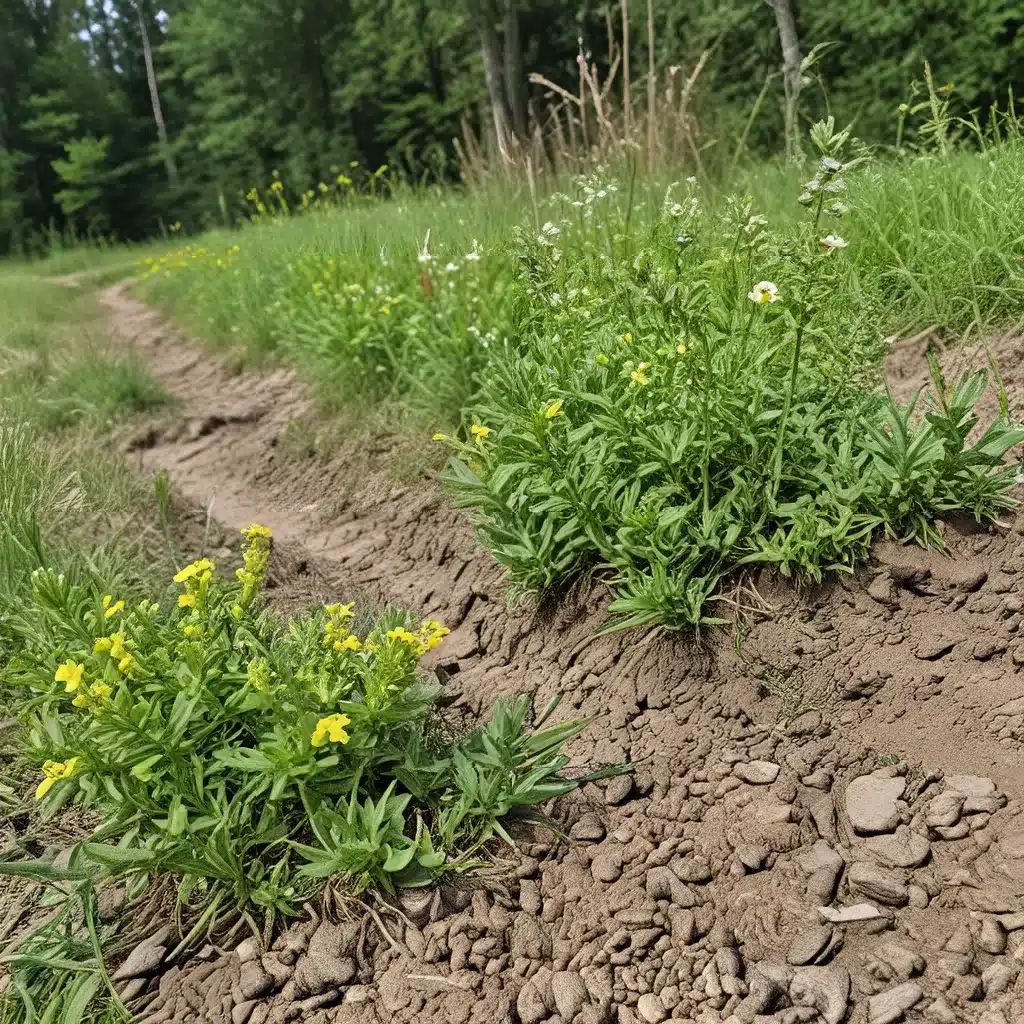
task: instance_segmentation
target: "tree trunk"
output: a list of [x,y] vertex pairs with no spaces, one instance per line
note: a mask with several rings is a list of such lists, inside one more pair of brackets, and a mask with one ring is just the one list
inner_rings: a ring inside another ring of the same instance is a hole
[[785,129],[787,157],[791,159],[800,154],[799,128],[797,122],[797,107],[801,84],[801,57],[799,40],[792,8],[790,0],[773,0],[773,7],[780,38],[783,60],[783,76],[785,100]]
[[628,0],[621,0],[622,28],[622,52],[624,135],[628,139],[632,134],[632,105],[630,71],[630,59],[629,17]]
[[505,89],[502,48],[496,26],[496,17],[490,0],[472,0],[472,8],[480,39],[485,76],[499,149],[505,162],[509,163],[512,159],[511,145],[514,135]]
[[517,0],[502,0],[503,12],[504,56],[504,73],[505,93],[510,111],[513,128],[520,140],[525,139],[527,131],[527,100],[525,82],[525,75],[517,7]]
[[136,9],[143,47],[144,58],[154,118],[157,127],[158,137],[164,160],[169,186],[173,189],[178,188],[178,178],[177,171],[170,148],[161,106],[149,38],[141,7],[136,3]]

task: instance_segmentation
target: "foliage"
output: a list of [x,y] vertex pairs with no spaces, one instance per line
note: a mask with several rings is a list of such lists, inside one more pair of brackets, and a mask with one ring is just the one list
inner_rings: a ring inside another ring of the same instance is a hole
[[627,230],[617,187],[606,181],[581,179],[574,196],[556,198],[560,215],[518,241],[517,319],[521,341],[483,377],[470,441],[442,438],[457,451],[446,477],[459,504],[476,509],[479,531],[519,591],[540,592],[595,567],[611,572],[618,597],[610,608],[618,626],[658,623],[678,627],[721,621],[711,610],[725,577],[744,567],[767,564],[786,574],[819,578],[825,569],[851,569],[878,531],[926,543],[939,542],[931,522],[939,513],[964,508],[979,518],[994,518],[1009,505],[1013,472],[1003,458],[1024,436],[1004,411],[976,443],[967,441],[988,374],[976,373],[950,390],[934,365],[937,404],[919,428],[912,427],[913,406],[903,409],[871,388],[879,348],[875,306],[864,298],[835,228],[847,212],[846,180],[859,164],[842,156],[849,139],[829,119],[811,133],[821,155],[817,170],[798,198],[808,211],[804,225],[774,233],[748,203],[736,203],[716,225],[700,220],[698,195],[666,196],[663,215],[640,237]]
[[46,568],[34,572],[32,599],[11,615],[7,628],[18,641],[3,673],[4,685],[16,691],[32,757],[43,769],[36,795],[55,808],[70,800],[102,811],[103,823],[83,849],[86,859],[139,887],[157,872],[180,874],[183,895],[205,888],[210,904],[257,909],[269,917],[293,913],[324,876],[336,877],[352,892],[426,884],[446,873],[467,870],[479,860],[479,850],[495,836],[510,840],[501,819],[567,792],[583,782],[560,775],[568,761],[560,748],[587,726],[587,719],[541,728],[552,708],[528,729],[529,698],[498,703],[489,723],[454,742],[446,741],[432,714],[441,688],[416,669],[421,656],[441,642],[447,630],[434,621],[414,625],[407,614],[393,613],[358,632],[352,605],[331,605],[281,625],[261,606],[260,593],[270,553],[270,530],[248,527],[242,565],[235,580],[221,580],[209,558],[191,563],[174,576],[181,589],[170,613],[147,599],[134,606]]
[[[488,135],[487,96],[471,2],[349,0],[340,6],[321,0],[228,3],[224,0],[179,0],[160,6],[145,0],[81,0],[57,5],[11,0],[0,11],[0,218],[0,251],[34,252],[100,230],[138,240],[181,220],[190,229],[235,223],[245,212],[244,195],[255,182],[268,183],[279,173],[304,191],[357,165],[372,171],[388,163],[412,181],[451,181],[460,174],[455,138]],[[817,53],[802,100],[806,124],[824,112],[855,122],[859,135],[875,143],[895,142],[896,111],[929,59],[958,116],[987,111],[1024,81],[1018,33],[1022,13],[1016,0],[981,0],[968,8],[947,0],[879,9],[865,0],[841,6],[804,0],[797,12],[804,53]],[[701,75],[700,132],[685,159],[713,175],[727,166],[740,138],[757,154],[776,152],[782,108],[779,45],[770,5],[733,0],[722,3],[663,0],[653,8],[655,70],[659,82],[685,78],[703,51],[709,54]],[[576,58],[581,45],[603,82],[614,64],[619,70],[613,92],[623,91],[622,61],[614,36],[619,10],[593,1],[517,0],[524,69],[574,96],[580,88]],[[151,42],[163,113],[180,181],[166,179],[146,78],[140,19]],[[634,106],[643,109],[648,55],[644,4],[630,5]],[[541,117],[537,127],[556,163],[565,128]],[[544,111],[552,89],[537,82],[530,87],[534,111]],[[66,185],[65,170],[86,170],[87,183]],[[102,166],[92,151],[101,139],[110,139]],[[916,125],[908,124],[906,139],[917,142]]]

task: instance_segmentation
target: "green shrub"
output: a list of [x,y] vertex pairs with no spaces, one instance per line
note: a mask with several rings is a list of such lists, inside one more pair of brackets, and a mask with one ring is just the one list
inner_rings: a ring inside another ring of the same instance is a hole
[[245,532],[244,564],[233,581],[220,578],[208,558],[192,563],[175,576],[182,590],[170,612],[147,600],[133,607],[52,571],[35,572],[32,602],[11,619],[22,645],[2,674],[28,716],[28,748],[43,772],[36,795],[54,809],[69,799],[102,812],[100,829],[82,849],[82,856],[141,887],[156,872],[180,874],[185,894],[203,885],[215,904],[259,908],[269,916],[292,913],[326,876],[336,877],[352,892],[423,884],[479,864],[482,847],[496,836],[511,841],[502,820],[575,788],[583,780],[563,778],[563,744],[586,728],[586,719],[528,729],[529,698],[498,703],[489,722],[452,743],[434,714],[441,687],[417,668],[421,655],[441,642],[448,631],[434,621],[414,624],[406,614],[394,613],[356,632],[352,605],[322,607],[282,626],[261,606],[260,593],[270,551],[270,531],[255,525]]
[[663,215],[646,233],[628,226],[630,208],[612,182],[581,179],[574,197],[558,197],[562,215],[518,239],[517,315],[521,338],[483,379],[469,442],[439,437],[456,450],[446,475],[458,504],[476,509],[479,532],[519,591],[540,592],[595,568],[610,573],[618,595],[610,607],[616,626],[663,623],[677,628],[722,621],[711,609],[727,575],[756,564],[818,579],[826,569],[850,570],[877,532],[936,543],[933,517],[956,508],[991,518],[1008,506],[1013,475],[1003,456],[1024,437],[1004,412],[978,443],[967,444],[975,404],[988,382],[982,371],[949,390],[934,366],[938,403],[919,428],[912,427],[911,409],[902,409],[875,387],[882,348],[878,306],[865,295],[836,226],[846,214],[846,177],[860,161],[842,162],[848,138],[829,121],[811,133],[822,155],[815,175],[798,196],[808,215],[799,229],[773,233],[748,202],[736,203],[717,221],[702,215],[694,187],[680,200],[667,193]]

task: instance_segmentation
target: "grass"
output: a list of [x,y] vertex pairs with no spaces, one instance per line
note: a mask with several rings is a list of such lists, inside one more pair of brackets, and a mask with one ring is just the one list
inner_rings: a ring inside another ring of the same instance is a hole
[[[928,328],[957,339],[1013,325],[1024,307],[1024,205],[1015,184],[1024,170],[1024,150],[1014,120],[956,148],[944,134],[932,149],[871,155],[833,127],[818,127],[821,166],[764,165],[726,188],[595,173],[543,198],[520,192],[404,194],[386,203],[348,204],[294,216],[272,215],[274,192],[246,231],[203,238],[144,266],[142,291],[208,336],[257,358],[283,358],[302,369],[329,410],[379,409],[423,435],[426,422],[455,449],[446,477],[458,503],[471,507],[483,541],[506,567],[515,593],[547,592],[597,568],[615,582],[614,623],[690,627],[727,618],[728,606],[712,607],[737,573],[766,565],[798,578],[855,566],[878,533],[939,544],[932,518],[959,507],[987,519],[1003,509],[1011,476],[1000,467],[1019,434],[1003,416],[980,447],[964,448],[977,391],[989,385],[985,374],[964,382],[936,380],[929,417],[921,430],[879,391],[885,336]],[[777,285],[779,301],[757,309],[746,297],[761,280]],[[805,193],[811,178],[832,191]],[[841,232],[840,244],[828,249],[821,240]]]

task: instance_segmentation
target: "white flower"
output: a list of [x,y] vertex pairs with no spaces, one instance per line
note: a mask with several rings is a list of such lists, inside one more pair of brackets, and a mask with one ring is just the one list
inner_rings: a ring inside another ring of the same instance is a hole
[[762,281],[755,285],[753,289],[749,292],[747,298],[759,305],[767,303],[775,303],[778,299],[778,290],[776,285],[769,281]]
[[453,273],[459,270],[459,266],[453,262],[449,262],[445,268],[446,272]]
[[848,243],[840,236],[829,234],[825,238],[821,239],[821,243],[827,252],[831,252],[837,249],[841,249],[847,247]]
[[697,185],[697,178],[694,176],[690,176],[685,179],[687,184],[692,185]]
[[471,251],[464,256],[464,260],[473,262],[481,260],[482,250],[479,245],[478,241],[474,237],[472,245]]
[[417,260],[422,264],[428,264],[433,261],[433,258],[429,252],[428,245],[429,247],[430,230],[428,229]]
[[542,233],[549,236],[556,236],[560,233],[560,229],[550,221],[547,221],[542,228]]

